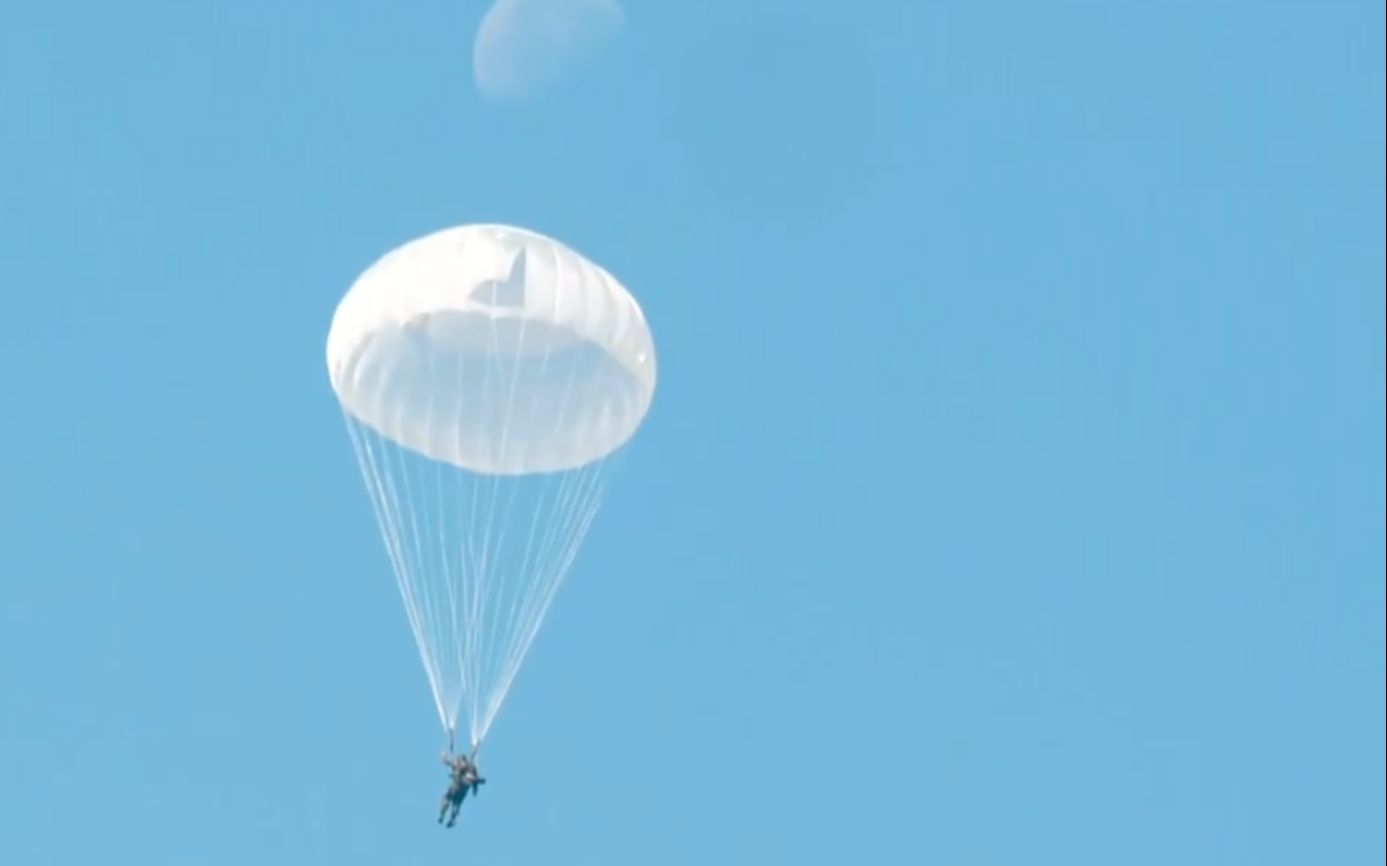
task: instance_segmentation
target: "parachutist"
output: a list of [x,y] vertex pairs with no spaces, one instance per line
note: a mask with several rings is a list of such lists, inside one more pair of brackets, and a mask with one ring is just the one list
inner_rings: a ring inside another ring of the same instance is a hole
[[[450,769],[450,784],[442,800],[438,823],[444,823],[444,816],[449,815],[445,826],[451,828],[454,824],[464,799],[468,793],[476,794],[479,787],[487,781],[481,777],[474,762],[466,755],[451,756],[445,751],[441,756],[443,761]],[[447,814],[451,806],[451,815]]]

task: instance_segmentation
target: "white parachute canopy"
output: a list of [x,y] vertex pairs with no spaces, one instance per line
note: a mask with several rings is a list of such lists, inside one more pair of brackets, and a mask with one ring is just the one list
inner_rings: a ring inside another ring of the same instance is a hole
[[465,718],[473,750],[483,741],[602,501],[608,458],[632,436],[650,407],[656,376],[655,350],[643,314],[630,294],[606,271],[558,242],[525,229],[497,225],[468,225],[436,232],[392,250],[360,276],[339,304],[327,339],[327,360],[331,382],[342,409],[442,723],[451,739]]

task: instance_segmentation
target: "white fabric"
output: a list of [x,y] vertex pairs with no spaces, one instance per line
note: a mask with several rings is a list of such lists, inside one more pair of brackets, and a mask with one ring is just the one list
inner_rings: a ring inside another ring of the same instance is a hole
[[637,302],[608,272],[558,242],[525,229],[498,225],[470,225],[446,229],[414,240],[387,254],[360,276],[339,304],[327,340],[327,362],[332,385],[347,415],[399,445],[425,457],[484,474],[546,473],[576,468],[608,456],[630,438],[649,408],[657,375],[652,337]]
[[328,336],[327,363],[442,723],[449,738],[466,733],[474,753],[487,735],[602,503],[610,456],[633,434],[649,407],[657,375],[651,336],[637,303],[611,275],[565,246],[527,230],[496,225],[452,227],[408,243],[383,257],[356,280],[339,305]]

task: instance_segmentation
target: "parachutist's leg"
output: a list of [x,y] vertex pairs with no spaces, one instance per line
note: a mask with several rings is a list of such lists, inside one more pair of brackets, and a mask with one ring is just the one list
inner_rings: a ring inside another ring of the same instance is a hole
[[452,799],[446,794],[442,799],[439,816],[438,817],[438,823],[443,823],[445,815],[446,815]]

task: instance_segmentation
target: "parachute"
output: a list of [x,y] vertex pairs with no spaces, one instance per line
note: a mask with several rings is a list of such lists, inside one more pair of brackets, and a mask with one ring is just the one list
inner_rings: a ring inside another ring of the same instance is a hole
[[356,280],[337,306],[327,340],[327,365],[442,723],[451,743],[463,722],[474,752],[486,736],[601,505],[612,459],[638,428],[650,407],[657,375],[653,342],[642,312],[628,291],[605,270],[551,238],[503,224],[451,227],[406,243],[382,257]]

